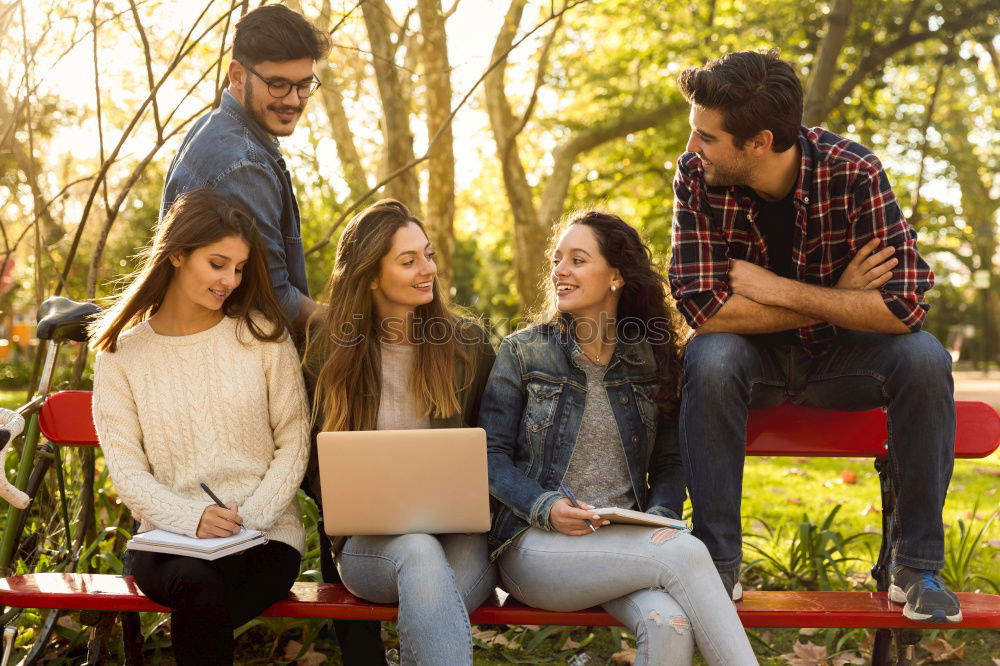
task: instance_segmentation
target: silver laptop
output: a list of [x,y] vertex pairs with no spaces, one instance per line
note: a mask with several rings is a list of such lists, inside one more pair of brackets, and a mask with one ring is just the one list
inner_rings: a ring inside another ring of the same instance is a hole
[[489,530],[490,523],[485,430],[478,428],[382,431],[321,432],[317,441],[325,531],[331,536],[421,533],[481,533]]

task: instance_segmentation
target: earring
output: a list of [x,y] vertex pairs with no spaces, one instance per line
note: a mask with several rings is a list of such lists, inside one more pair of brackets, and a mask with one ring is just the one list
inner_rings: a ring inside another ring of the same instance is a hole
[[617,286],[613,284],[611,286],[611,290],[612,292],[616,292],[617,290]]

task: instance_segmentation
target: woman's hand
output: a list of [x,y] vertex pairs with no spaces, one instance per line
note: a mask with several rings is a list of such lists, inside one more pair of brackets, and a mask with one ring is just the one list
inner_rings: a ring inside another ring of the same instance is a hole
[[237,504],[230,504],[225,509],[215,504],[210,504],[205,509],[200,520],[196,533],[197,538],[227,537],[234,535],[240,531],[243,521],[242,517],[237,513]]
[[592,512],[593,506],[580,502],[581,509],[573,507],[569,499],[564,497],[558,500],[552,505],[549,515],[549,522],[552,527],[559,532],[571,536],[581,536],[592,533],[585,520],[589,520],[595,528],[610,524],[609,520],[602,519],[599,515]]

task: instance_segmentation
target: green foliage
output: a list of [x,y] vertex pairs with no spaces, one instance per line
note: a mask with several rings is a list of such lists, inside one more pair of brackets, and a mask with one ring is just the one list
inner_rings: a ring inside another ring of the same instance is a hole
[[1000,582],[973,570],[973,563],[979,549],[984,543],[983,538],[1000,512],[996,510],[985,520],[976,532],[973,527],[977,519],[980,498],[977,497],[968,526],[961,517],[957,522],[957,529],[954,525],[948,532],[945,553],[945,565],[940,574],[949,588],[955,591],[973,591],[977,588],[989,586],[994,594],[1000,594]]
[[842,589],[848,587],[843,564],[859,559],[847,554],[848,545],[866,536],[860,533],[844,537],[838,529],[833,529],[834,520],[842,505],[837,504],[818,525],[803,513],[801,522],[781,522],[776,529],[758,518],[757,520],[764,530],[764,534],[744,533],[745,549],[760,556],[746,565],[746,574],[751,575],[754,569],[759,568],[774,580],[792,581],[793,587],[803,587],[810,590],[832,590],[837,582]]

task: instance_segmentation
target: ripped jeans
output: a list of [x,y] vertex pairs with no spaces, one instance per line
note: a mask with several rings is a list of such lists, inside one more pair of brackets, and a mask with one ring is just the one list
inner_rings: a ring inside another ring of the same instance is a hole
[[498,559],[500,576],[507,591],[523,603],[546,610],[573,611],[599,605],[635,633],[637,641],[636,666],[691,664],[695,643],[706,660],[711,665],[742,666],[758,663],[733,605],[703,543],[684,531],[627,525],[610,525],[584,536],[569,536],[532,527],[522,533]]

